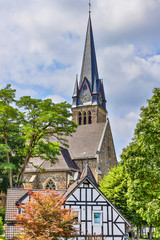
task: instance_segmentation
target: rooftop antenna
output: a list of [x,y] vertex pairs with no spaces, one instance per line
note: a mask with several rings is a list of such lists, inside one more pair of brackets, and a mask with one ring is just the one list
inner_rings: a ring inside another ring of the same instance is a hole
[[91,0],[89,0],[89,15],[91,12]]

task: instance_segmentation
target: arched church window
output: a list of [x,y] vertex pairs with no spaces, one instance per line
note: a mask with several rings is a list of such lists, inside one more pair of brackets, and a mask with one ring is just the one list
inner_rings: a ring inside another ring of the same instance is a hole
[[91,110],[90,112],[89,110],[88,115],[88,124],[91,124],[92,122]]
[[82,123],[82,115],[80,111],[79,113],[78,120],[78,124],[81,125]]
[[84,112],[83,115],[83,123],[85,126],[86,122],[86,112]]
[[55,190],[56,188],[54,181],[51,179],[50,178],[45,187],[46,190]]

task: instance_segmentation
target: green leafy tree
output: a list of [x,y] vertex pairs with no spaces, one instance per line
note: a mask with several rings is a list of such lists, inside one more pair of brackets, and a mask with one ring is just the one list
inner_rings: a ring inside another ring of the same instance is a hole
[[[75,130],[76,124],[68,118],[72,115],[69,111],[70,105],[65,102],[59,104],[55,104],[49,99],[44,100],[40,99],[35,99],[28,96],[21,97],[17,102],[15,99],[15,90],[11,88],[11,85],[6,85],[8,86],[0,91],[0,161],[0,170],[1,168],[0,177],[3,186],[4,181],[6,181],[5,190],[8,185],[7,179],[11,188],[13,185],[13,180],[20,186],[23,181],[24,173],[25,169],[31,158],[35,157],[39,157],[47,161],[54,163],[58,154],[60,154],[60,150],[59,143],[68,146],[64,137],[71,134]],[[8,173],[8,178],[4,177],[6,173]],[[13,105],[14,102],[15,108]]]
[[142,218],[139,213],[135,213],[137,212],[133,209],[133,210],[129,207],[127,202],[128,200],[128,185],[129,177],[124,167],[120,164],[117,166],[116,166],[109,171],[107,176],[104,176],[103,180],[100,183],[100,189],[106,196],[120,211],[131,223],[137,225],[137,230],[139,231],[141,225],[145,223],[144,222],[142,219]]
[[22,138],[20,134],[20,113],[17,109],[12,106],[13,103],[15,103],[15,90],[11,89],[11,85],[7,85],[6,88],[0,90],[0,171],[0,182],[1,190],[5,190],[8,185],[11,187],[13,186],[13,170],[15,174],[15,172],[18,166],[21,162],[18,155],[17,154],[18,148],[22,147],[22,142],[23,142]]
[[4,230],[2,217],[0,217],[0,237],[4,232]]
[[[128,147],[125,148],[121,156],[124,165],[130,177],[128,193],[129,195],[129,200],[128,202],[131,208],[136,210],[142,217],[150,226],[160,226],[160,167],[160,88],[155,88],[153,91],[153,95],[151,99],[147,101],[147,106],[141,108],[140,118],[138,122],[135,130],[134,137]],[[151,233],[150,236],[151,239]]]

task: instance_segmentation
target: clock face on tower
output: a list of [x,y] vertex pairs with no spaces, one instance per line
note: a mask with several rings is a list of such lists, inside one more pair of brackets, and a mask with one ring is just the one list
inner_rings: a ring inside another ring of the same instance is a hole
[[85,103],[89,101],[90,99],[90,98],[89,94],[85,93],[82,93],[81,97],[80,95],[80,101],[83,103]]

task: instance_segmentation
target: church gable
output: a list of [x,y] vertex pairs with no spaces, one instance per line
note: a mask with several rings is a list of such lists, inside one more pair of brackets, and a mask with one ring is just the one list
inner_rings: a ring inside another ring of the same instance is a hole
[[79,239],[83,239],[87,235],[91,235],[91,236],[95,234],[104,238],[105,239],[115,240],[115,239],[119,240],[123,239],[126,232],[126,225],[131,225],[124,217],[115,207],[101,192],[97,187],[95,187],[93,183],[86,177],[85,179],[81,181],[78,185],[74,185],[75,187],[69,194],[66,201],[66,208],[72,207],[78,214],[78,220],[81,224],[77,226],[79,230]]

